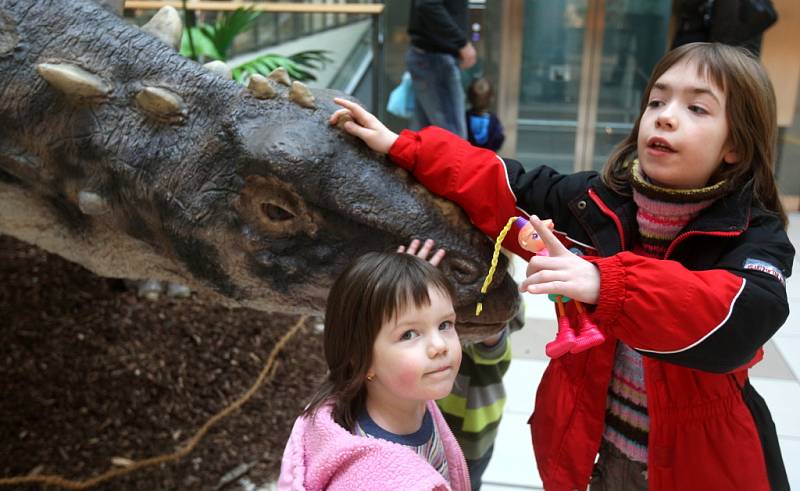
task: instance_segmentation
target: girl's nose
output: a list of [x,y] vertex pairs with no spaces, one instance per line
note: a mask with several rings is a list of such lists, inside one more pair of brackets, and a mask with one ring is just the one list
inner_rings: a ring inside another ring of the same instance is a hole
[[673,114],[669,109],[664,109],[658,116],[656,120],[656,127],[660,129],[673,130],[677,129],[678,124],[676,119]]
[[438,356],[447,352],[447,344],[445,340],[438,330],[431,336],[430,341],[428,345],[428,353],[431,358]]

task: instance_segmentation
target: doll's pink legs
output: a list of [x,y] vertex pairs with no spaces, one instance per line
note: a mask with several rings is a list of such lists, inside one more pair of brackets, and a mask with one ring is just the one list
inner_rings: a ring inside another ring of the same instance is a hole
[[576,339],[574,331],[570,325],[569,318],[566,313],[562,298],[561,296],[555,296],[558,330],[555,340],[546,345],[545,350],[548,357],[553,358],[557,358],[569,352],[573,348]]
[[606,340],[604,336],[590,318],[583,305],[579,302],[575,300],[575,306],[578,313],[577,317],[579,326],[577,334],[575,338],[575,342],[570,351],[572,353],[577,353],[603,343]]

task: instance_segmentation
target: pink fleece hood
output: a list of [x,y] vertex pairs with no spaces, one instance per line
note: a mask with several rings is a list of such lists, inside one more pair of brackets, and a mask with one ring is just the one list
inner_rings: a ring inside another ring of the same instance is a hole
[[313,419],[301,416],[296,420],[284,451],[278,485],[280,491],[355,490],[445,490],[468,491],[470,487],[466,464],[460,448],[435,403],[429,400],[427,405],[444,446],[449,468],[450,486],[434,468],[408,447],[381,439],[354,436],[332,420],[330,405],[322,406]]

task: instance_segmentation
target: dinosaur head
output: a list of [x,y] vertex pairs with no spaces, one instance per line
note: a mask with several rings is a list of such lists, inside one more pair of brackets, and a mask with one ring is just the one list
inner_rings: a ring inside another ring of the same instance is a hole
[[[327,123],[336,107],[332,100],[339,92],[313,90],[314,108],[280,104],[281,93],[290,90],[277,84],[277,102],[258,101],[236,115],[239,137],[245,150],[240,172],[243,184],[233,203],[237,215],[235,239],[242,251],[240,267],[248,272],[256,285],[269,285],[271,298],[316,311],[322,308],[332,281],[352,258],[372,250],[393,250],[414,238],[435,240],[437,246],[448,250],[441,267],[456,289],[460,332],[467,337],[480,337],[495,330],[516,313],[518,298],[515,283],[505,273],[506,261],[501,264],[497,285],[489,294],[486,304],[489,308],[477,318],[474,313],[480,287],[487,273],[493,245],[489,239],[471,225],[465,214],[452,203],[432,195],[407,173],[368,149],[363,143]],[[263,113],[270,110],[281,113],[279,125]],[[251,301],[260,301],[257,293]]]
[[520,297],[502,259],[480,317],[473,313],[491,256],[492,242],[470,224],[465,214],[453,204],[432,195],[407,174],[327,122],[338,92],[306,89],[278,72],[268,79],[254,76],[248,89],[179,56],[161,41],[88,3],[43,0],[32,5],[13,1],[0,12],[4,35],[0,55],[0,123],[9,130],[0,135],[0,199],[22,205],[1,207],[0,230],[41,246],[109,277],[158,277],[182,281],[225,302],[265,310],[296,312],[322,312],[330,285],[349,261],[366,251],[393,250],[415,238],[431,238],[448,253],[441,267],[454,286],[460,334],[474,340],[496,331],[516,313]]

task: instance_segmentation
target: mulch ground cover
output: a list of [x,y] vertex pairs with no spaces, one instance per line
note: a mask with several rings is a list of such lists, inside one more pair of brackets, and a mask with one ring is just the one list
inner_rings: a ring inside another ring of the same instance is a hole
[[[181,300],[164,298],[154,301],[140,299],[120,281],[98,277],[79,266],[7,236],[0,236],[0,477],[57,474],[73,480],[83,480],[125,463],[177,451],[207,420],[241,396],[257,378],[277,340],[299,320],[296,316],[222,307],[205,301],[197,295]],[[239,475],[259,486],[276,478],[282,451],[293,421],[325,373],[320,334],[314,326],[320,320],[311,318],[279,354],[274,374],[243,407],[215,425],[185,459],[144,469],[97,485],[97,490],[243,489]],[[43,489],[43,485],[25,485],[15,489]]]

